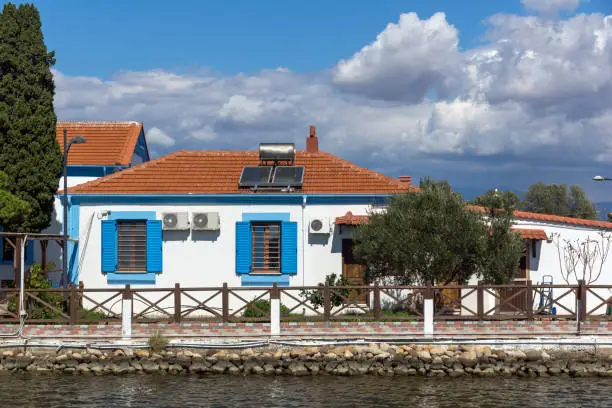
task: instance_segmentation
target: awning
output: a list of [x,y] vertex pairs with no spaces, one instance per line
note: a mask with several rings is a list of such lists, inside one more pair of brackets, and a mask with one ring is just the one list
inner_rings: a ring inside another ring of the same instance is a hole
[[512,228],[513,232],[514,231],[520,232],[521,238],[525,239],[536,240],[547,240],[548,238],[545,231],[542,229],[534,229],[516,228]]
[[349,225],[354,226],[362,224],[367,224],[369,221],[369,215],[354,215],[349,210],[343,217],[338,217],[334,220],[336,225]]

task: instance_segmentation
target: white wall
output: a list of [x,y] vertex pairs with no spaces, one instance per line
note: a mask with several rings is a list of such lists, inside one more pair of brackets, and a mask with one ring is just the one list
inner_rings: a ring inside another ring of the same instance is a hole
[[[86,288],[122,287],[122,285],[108,285],[105,274],[101,273],[101,221],[105,212],[134,211],[155,211],[159,220],[164,212],[187,211],[190,215],[194,212],[219,212],[221,227],[217,232],[163,231],[163,273],[157,275],[155,285],[132,285],[141,288],[172,288],[177,282],[183,287],[220,287],[225,282],[231,287],[241,287],[241,277],[235,273],[235,223],[242,220],[243,213],[290,213],[290,220],[298,223],[298,273],[290,276],[290,286],[314,286],[325,281],[325,275],[333,273],[342,274],[341,239],[350,237],[350,228],[341,228],[333,225],[335,218],[351,211],[355,214],[366,214],[368,205],[306,205],[304,209],[299,205],[158,205],[152,206],[130,205],[80,205],[79,255],[80,259],[79,278]],[[328,217],[332,225],[330,234],[310,234],[308,228],[310,219]],[[244,292],[240,294],[247,300],[253,299],[258,292]],[[232,297],[229,302],[234,311],[241,302]],[[290,305],[296,303],[287,298],[282,300],[284,304]],[[151,293],[149,298],[160,298],[162,294]],[[183,303],[194,303],[188,299],[183,296]],[[137,311],[142,306],[135,302],[134,306]],[[201,293],[201,301],[205,298],[205,293]],[[297,297],[300,292],[296,291],[292,295]],[[220,296],[217,303],[220,308]]]

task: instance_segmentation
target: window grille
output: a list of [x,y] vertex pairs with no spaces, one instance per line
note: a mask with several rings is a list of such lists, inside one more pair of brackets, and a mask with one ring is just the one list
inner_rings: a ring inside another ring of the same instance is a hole
[[146,271],[147,263],[147,255],[146,251],[147,243],[147,230],[146,221],[117,221],[118,239],[118,247],[117,270],[123,272],[141,272]]

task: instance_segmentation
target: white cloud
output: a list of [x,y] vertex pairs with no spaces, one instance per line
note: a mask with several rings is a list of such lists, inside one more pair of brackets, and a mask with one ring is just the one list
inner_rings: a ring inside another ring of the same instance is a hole
[[546,14],[554,14],[561,11],[572,12],[580,6],[581,0],[521,0],[521,2],[526,9],[530,11],[538,12]]
[[439,166],[457,163],[467,167],[494,160],[494,167],[503,161],[509,166],[524,162],[542,167],[563,165],[567,167],[612,162],[612,68],[612,19],[598,14],[575,16],[561,21],[532,16],[497,15],[490,18],[486,41],[481,47],[463,51],[458,50],[458,32],[441,13],[422,21],[414,14],[402,15],[398,23],[389,25],[374,41],[347,60],[341,61],[329,72],[302,74],[283,69],[270,69],[251,75],[221,76],[204,71],[180,74],[165,71],[123,72],[108,80],[88,77],[71,77],[55,71],[57,88],[56,105],[59,118],[70,120],[143,120],[148,129],[147,135],[168,151],[178,149],[253,149],[261,141],[290,141],[303,148],[310,124],[317,125],[321,148],[362,164],[372,164],[380,170],[398,169],[429,161]]
[[165,147],[170,147],[175,145],[175,140],[164,132],[164,131],[156,127],[153,127],[146,132],[146,138],[149,143],[159,145]]
[[371,97],[389,100],[404,100],[415,103],[421,101],[431,89],[443,94],[454,88],[461,74],[461,60],[458,48],[458,33],[455,27],[447,23],[445,13],[437,13],[427,20],[420,20],[416,13],[401,14],[398,24],[391,23],[379,34],[374,42],[364,47],[349,59],[340,61],[334,69],[334,82],[344,89]]

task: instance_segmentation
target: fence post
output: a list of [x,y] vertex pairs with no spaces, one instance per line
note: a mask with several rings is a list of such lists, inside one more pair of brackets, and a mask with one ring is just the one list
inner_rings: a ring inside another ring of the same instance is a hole
[[69,302],[69,320],[70,324],[74,325],[77,323],[78,317],[77,315],[78,311],[77,303],[78,301],[78,294],[76,286],[73,284],[70,285]]
[[380,320],[381,314],[380,292],[379,282],[375,282],[374,286],[373,303],[374,301],[373,308],[374,316],[376,320]]
[[271,331],[270,335],[276,336],[280,335],[280,292],[277,283],[273,283],[273,286],[270,292],[270,303],[271,307],[270,312],[271,325],[270,327]]
[[122,292],[122,338],[127,339],[131,338],[132,332],[132,308],[133,296],[129,283]]
[[434,331],[434,299],[432,287],[428,284],[425,290],[424,297],[424,311],[423,315],[424,319],[424,337],[429,338],[433,337]]
[[484,318],[484,289],[482,281],[478,281],[477,294],[477,312],[479,320],[483,320]]
[[182,314],[181,307],[181,294],[180,285],[179,283],[175,283],[174,294],[174,323],[180,323]]
[[578,287],[577,300],[578,304],[577,311],[578,315],[577,316],[577,321],[581,322],[586,320],[587,308],[586,296],[587,294],[585,280],[578,280]]
[[222,292],[222,312],[223,322],[229,322],[229,292],[227,283],[223,283]]
[[532,282],[531,280],[527,280],[526,285],[527,285],[526,290],[527,291],[526,296],[526,311],[527,319],[531,321],[534,320],[533,307],[533,291]]
[[331,296],[329,287],[326,282],[323,289],[323,298],[324,316],[324,320],[328,322],[331,318]]

